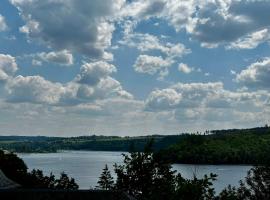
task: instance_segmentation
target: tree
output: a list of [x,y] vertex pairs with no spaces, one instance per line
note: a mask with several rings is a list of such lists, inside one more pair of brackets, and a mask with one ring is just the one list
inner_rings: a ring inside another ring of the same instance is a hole
[[214,199],[215,195],[215,193],[212,182],[216,180],[217,175],[211,173],[209,176],[205,175],[202,179],[199,179],[194,175],[193,179],[189,180],[182,177],[180,173],[179,175],[178,173],[176,183],[177,183],[176,194],[177,199],[181,199],[186,200],[190,199],[195,200],[210,200]]
[[240,182],[240,187],[238,190],[239,196],[244,198],[242,199],[262,200],[269,200],[270,198],[270,166],[256,166],[249,170],[248,173],[247,177],[245,178],[245,182]]
[[244,181],[240,181],[240,187],[236,189],[237,188],[229,186],[221,192],[218,198],[220,200],[269,200],[270,198],[270,166],[257,166],[252,168],[248,171],[248,172],[247,176]]
[[16,182],[20,184],[21,184],[20,182],[25,176],[27,172],[27,167],[23,160],[19,158],[16,154],[12,153],[5,153],[4,151],[0,150],[0,168],[7,177]]
[[67,174],[63,172],[62,172],[59,179],[55,180],[55,187],[53,188],[58,189],[73,190],[77,190],[79,187],[73,178],[69,178]]
[[110,190],[114,188],[114,181],[112,176],[111,175],[110,170],[109,172],[108,168],[107,164],[106,164],[100,177],[99,176],[99,180],[98,182],[99,186],[97,188],[105,190]]
[[55,179],[55,177],[52,173],[48,176],[45,176],[41,170],[35,169],[30,172],[27,171],[27,167],[23,160],[19,158],[16,154],[12,153],[4,153],[6,152],[0,150],[0,168],[4,173],[7,177],[21,185],[24,188],[36,188],[59,189],[78,189],[78,186],[73,178],[69,178],[67,174],[63,173],[61,175],[59,179]]
[[174,200],[178,199],[183,200],[206,200],[214,198],[214,190],[212,187],[212,181],[214,181],[217,176],[211,173],[209,177],[205,175],[201,180],[195,177],[191,180],[184,179],[181,175],[172,170],[171,164],[161,160],[157,157],[150,151],[150,146],[146,147],[144,152],[131,152],[128,154],[123,154],[124,160],[123,164],[119,165],[115,164],[115,172],[117,176],[115,187],[116,190],[123,191],[134,197],[139,200]]

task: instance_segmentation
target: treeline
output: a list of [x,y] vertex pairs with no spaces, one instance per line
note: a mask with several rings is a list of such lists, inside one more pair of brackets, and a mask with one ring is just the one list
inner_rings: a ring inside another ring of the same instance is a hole
[[158,154],[161,158],[174,163],[183,163],[206,164],[263,164],[270,163],[270,127],[262,127],[260,128],[247,129],[239,130],[234,129],[232,130],[226,130],[212,131],[212,133],[208,135],[204,135],[188,134],[184,135],[178,143],[174,144],[167,148],[160,151]]
[[98,136],[94,135],[90,136],[70,137],[44,137],[0,136],[0,149],[3,149],[15,152],[30,152],[34,153],[41,152],[55,152],[58,150],[84,150],[107,151],[124,151],[141,152],[149,140],[154,140],[153,151],[162,159],[174,163],[214,164],[264,164],[270,162],[270,128],[267,126],[249,129],[241,129],[219,130],[207,131],[203,133],[172,135],[162,136],[164,135],[157,135],[133,137],[103,136]]
[[156,151],[166,148],[180,140],[182,136],[180,135],[161,136],[157,135],[148,136],[132,137],[105,136],[100,136],[92,135],[93,136],[67,137],[44,137],[10,136],[0,136],[0,149],[3,149],[15,152],[36,153],[56,152],[58,150],[84,150],[107,151],[142,151],[147,142],[151,139],[154,139],[155,141],[153,148]]

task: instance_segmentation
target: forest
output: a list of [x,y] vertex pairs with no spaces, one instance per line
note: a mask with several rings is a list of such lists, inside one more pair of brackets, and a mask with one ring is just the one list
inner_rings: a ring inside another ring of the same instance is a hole
[[238,129],[218,130],[206,131],[203,133],[185,133],[177,135],[157,135],[130,137],[108,136],[95,136],[97,135],[74,137],[49,137],[39,136],[35,137],[21,136],[0,136],[0,149],[8,150],[14,152],[33,152],[38,153],[55,152],[61,150],[87,150],[110,151],[121,151],[125,152],[130,151],[143,151],[145,145],[151,140],[153,140],[153,152],[162,159],[172,163],[220,164],[264,164],[270,162],[270,128],[267,126],[248,129]]

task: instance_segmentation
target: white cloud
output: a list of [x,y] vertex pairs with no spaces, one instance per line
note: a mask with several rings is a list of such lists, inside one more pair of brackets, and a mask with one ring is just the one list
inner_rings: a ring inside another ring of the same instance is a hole
[[37,0],[33,1],[23,0],[10,0],[10,2],[18,8],[26,24],[20,28],[21,32],[26,33],[29,39],[36,39],[43,42],[48,46],[60,50],[66,49],[73,52],[79,52],[91,58],[102,58],[105,51],[111,44],[112,33],[114,30],[114,26],[111,22],[116,18],[124,2],[123,0],[90,1],[84,0],[73,0],[63,1],[53,0],[47,1]]
[[137,1],[134,1],[129,4],[126,5],[122,11],[121,15],[124,16],[131,16],[135,18],[142,19],[147,19],[150,17],[158,15],[163,10],[166,3],[162,0],[154,0],[146,1],[141,0]]
[[245,86],[257,89],[265,89],[269,90],[270,88],[270,58],[268,57],[266,58],[260,62],[255,62],[245,68],[247,69],[242,70],[236,77],[236,81],[245,85]]
[[200,1],[195,4],[198,8],[193,14],[193,16],[185,28],[193,38],[201,42],[202,46],[212,48],[214,48],[221,44],[226,44],[227,48],[234,48],[238,49],[245,48],[249,49],[257,47],[257,45],[269,39],[268,29],[270,25],[269,21],[265,19],[270,18],[270,15],[268,11],[270,7],[270,1],[239,1],[206,1],[202,4],[199,3]]
[[32,59],[32,65],[35,66],[41,66],[42,65],[42,61],[36,59]]
[[[236,91],[236,92],[224,89],[222,82],[213,82],[211,83],[190,83],[186,84],[182,83],[175,84],[168,88],[155,90],[150,93],[145,101],[145,110],[155,114],[160,113],[161,114],[165,112],[170,113],[169,116],[172,117],[174,121],[182,126],[186,126],[190,128],[190,125],[197,127],[197,129],[202,126],[208,128],[218,127],[222,126],[227,127],[238,127],[239,125],[246,126],[251,124],[255,125],[261,121],[266,122],[269,120],[269,107],[268,103],[270,95],[267,91],[258,91],[254,92],[240,91]],[[168,121],[165,123],[173,123]]]
[[265,41],[269,41],[270,37],[270,34],[268,29],[262,29],[262,30],[251,33],[246,36],[239,38],[237,41],[233,42],[228,46],[226,47],[229,49],[252,49],[256,48],[259,44],[265,42]]
[[58,103],[61,97],[65,91],[65,88],[59,83],[53,83],[44,79],[43,77],[39,76],[30,76],[24,77],[20,75],[8,81],[7,86],[6,84],[6,89],[8,93],[8,101],[13,102],[24,102],[39,103],[54,104]]
[[145,20],[151,17],[166,20],[179,32],[184,29],[191,37],[191,38],[199,41],[203,47],[210,48],[215,48],[224,43],[226,48],[242,49],[243,48],[256,48],[259,44],[269,40],[269,34],[265,31],[269,32],[270,24],[268,19],[270,16],[269,12],[270,2],[265,0],[259,1],[234,1],[228,0],[216,1],[208,0],[204,1],[198,0],[158,0],[146,1],[140,0],[127,4],[122,15],[127,17],[131,17],[136,21]]
[[5,19],[0,13],[0,33],[1,31],[5,31],[9,28],[8,27],[5,21]]
[[134,33],[130,31],[125,35],[125,36],[124,40],[118,42],[121,44],[128,45],[126,46],[137,48],[138,50],[142,52],[155,51],[159,51],[161,52],[168,57],[173,58],[179,58],[192,52],[191,51],[191,50],[186,48],[182,43],[178,43],[174,44],[169,42],[160,41],[160,39],[156,36],[150,34]]
[[[73,56],[70,52],[66,50],[61,50],[63,51],[53,52],[54,51],[50,52],[46,53],[47,52],[38,53],[37,56],[43,61],[48,62],[52,62],[57,63],[63,65],[72,65],[73,63]],[[37,63],[32,63],[36,65],[38,64],[39,66],[39,63],[35,62]]]
[[117,70],[115,66],[103,61],[88,63],[84,63],[81,68],[80,73],[71,81],[66,83],[52,82],[41,76],[24,76],[20,75],[13,77],[14,74],[17,70],[17,65],[13,56],[0,54],[0,77],[3,82],[4,80],[4,87],[5,91],[4,100],[13,103],[30,103],[46,105],[61,106],[67,107],[87,103],[93,103],[98,100],[114,98],[125,99],[133,99],[133,95],[123,89],[120,83],[109,75]]
[[154,110],[154,111],[166,109],[175,108],[180,102],[182,98],[182,96],[181,94],[176,92],[174,89],[169,88],[167,89],[159,90],[155,90],[149,94],[148,98],[147,98],[145,103],[146,105],[146,110]]
[[179,71],[184,73],[187,74],[192,73],[190,72],[194,71],[194,68],[190,67],[186,64],[182,63],[180,63],[178,67],[178,69]]
[[149,74],[152,75],[159,73],[159,75],[165,74],[166,75],[169,67],[173,64],[173,61],[164,59],[162,57],[158,56],[140,55],[136,60],[134,65],[133,66],[133,67],[136,72]]
[[107,77],[102,79],[101,79],[99,83],[97,85],[93,86],[82,84],[78,85],[77,93],[76,96],[77,100],[84,102],[91,101],[93,101],[97,99],[106,99],[115,98],[132,99],[133,95],[124,90],[119,82],[111,77]]
[[237,74],[236,71],[232,70],[230,70],[230,72],[232,75],[236,75]]
[[10,77],[14,75],[14,74],[18,69],[15,58],[10,55],[2,54],[0,54],[0,82],[3,81],[7,81]]
[[116,67],[113,65],[103,61],[97,61],[99,62],[86,63],[81,67],[80,72],[75,79],[79,83],[91,85],[95,85],[100,82],[102,78],[104,78],[108,77],[111,73],[116,72]]

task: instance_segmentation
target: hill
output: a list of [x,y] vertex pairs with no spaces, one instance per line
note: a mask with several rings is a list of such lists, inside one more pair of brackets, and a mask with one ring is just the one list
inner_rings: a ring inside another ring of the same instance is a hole
[[143,151],[145,145],[152,139],[155,141],[154,146],[155,151],[166,148],[178,141],[182,136],[178,135],[163,136],[157,135],[146,136],[132,137],[104,136],[99,136],[93,135],[91,136],[67,137],[50,137],[38,136],[34,137],[30,136],[0,136],[0,149],[2,149],[16,152],[35,153],[40,152],[38,153],[55,152],[58,150],[84,150],[107,151]]
[[185,163],[208,164],[263,164],[270,163],[270,127],[258,127],[260,128],[244,129],[218,130],[213,131],[208,135],[201,135],[187,134],[182,137],[180,141],[172,145],[165,149],[161,150],[158,154],[159,157],[174,163]]
[[100,136],[94,135],[90,136],[70,137],[20,136],[0,136],[0,149],[3,149],[16,152],[30,152],[34,153],[41,152],[55,152],[59,150],[84,150],[107,151],[142,151],[147,143],[152,139],[154,139],[153,150],[158,158],[174,163],[185,163],[208,164],[261,164],[270,163],[270,128],[266,126],[264,127],[260,127],[248,129],[237,129],[219,130],[207,131],[203,134],[195,133],[197,134],[163,135],[156,135],[132,137],[106,136]]

